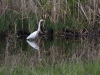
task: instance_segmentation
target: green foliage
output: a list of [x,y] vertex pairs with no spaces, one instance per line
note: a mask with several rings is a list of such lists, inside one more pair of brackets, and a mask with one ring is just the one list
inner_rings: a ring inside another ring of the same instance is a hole
[[30,69],[29,67],[22,66],[23,64],[22,65],[18,65],[11,67],[10,66],[8,67],[5,66],[0,68],[0,75],[7,75],[5,74],[12,75],[99,75],[100,73],[100,66],[99,68],[100,64],[99,61],[89,62],[88,60],[88,62],[84,64],[81,60],[78,60],[76,63],[71,61],[67,62],[69,61],[63,61],[60,63],[53,65],[52,66],[45,63],[46,65],[45,66],[41,65],[37,67],[36,67]]
[[28,24],[30,25],[30,29],[29,29],[32,33],[38,26],[38,24],[37,23],[35,14],[34,13],[29,16],[31,16],[28,20],[29,23]]
[[[11,31],[11,32],[14,32],[15,27],[16,28],[15,23],[17,25],[17,30],[24,29],[24,30],[29,30],[29,31],[33,32],[34,30],[36,30],[37,27],[37,23],[39,21],[39,19],[43,18],[44,19],[46,20],[45,27],[46,29],[53,29],[53,31],[55,31],[58,32],[59,30],[62,30],[62,28],[64,28],[67,27],[73,29],[73,28],[79,29],[79,30],[83,28],[87,28],[88,29],[92,28],[92,25],[91,25],[93,22],[96,21],[96,23],[94,23],[96,27],[97,26],[98,27],[99,26],[99,21],[98,21],[98,18],[97,18],[98,16],[96,16],[91,12],[91,15],[89,15],[86,10],[84,10],[84,13],[82,12],[82,10],[81,10],[82,8],[85,9],[85,5],[88,5],[89,7],[92,11],[95,12],[95,10],[94,9],[93,10],[90,3],[92,3],[92,0],[89,1],[89,0],[85,0],[83,1],[83,0],[68,0],[66,1],[66,0],[60,1],[60,0],[56,1],[57,0],[49,1],[49,0],[35,1],[33,0],[31,2],[30,1],[25,0],[25,2],[23,1],[20,2],[20,0],[17,1],[9,0],[9,1],[5,1],[5,7],[7,7],[6,11],[5,10],[1,10],[2,13],[1,13],[2,15],[0,16],[0,30],[6,31],[5,30]],[[84,7],[80,8],[80,6],[78,6],[78,3],[79,3],[79,5],[82,5]],[[57,20],[57,22],[54,22],[54,16],[56,21]],[[88,20],[86,19],[86,16],[87,16],[88,19],[90,19],[90,20]],[[88,21],[90,21],[90,25],[88,25],[89,23]],[[3,4],[3,1],[0,2]],[[54,8],[57,10],[54,10]],[[17,5],[19,5],[18,7]],[[11,6],[13,7],[11,8]],[[97,7],[99,9],[99,7]],[[88,8],[87,10],[89,10]],[[5,13],[3,11],[5,11]],[[84,14],[86,14],[86,16]],[[91,15],[93,15],[92,17]],[[93,16],[95,16],[95,18]],[[95,7],[95,6],[92,6]],[[98,0],[97,0],[99,2]],[[18,4],[18,3],[20,3]],[[57,3],[55,4],[55,3]],[[8,4],[6,5],[6,4]],[[88,11],[88,12],[90,12]],[[93,21],[93,20],[95,20]],[[21,3],[22,2],[22,3]],[[16,3],[16,4],[15,3]],[[94,4],[95,5],[95,4]],[[16,6],[15,5],[16,5]],[[98,11],[98,10],[97,10]],[[96,13],[95,13],[96,14]],[[48,19],[49,18],[49,19]],[[93,26],[94,26],[94,25]]]
[[5,14],[1,16],[0,21],[0,30],[6,31],[4,30],[13,31],[14,31],[14,22],[17,22],[18,14],[17,14],[10,10],[8,10]]

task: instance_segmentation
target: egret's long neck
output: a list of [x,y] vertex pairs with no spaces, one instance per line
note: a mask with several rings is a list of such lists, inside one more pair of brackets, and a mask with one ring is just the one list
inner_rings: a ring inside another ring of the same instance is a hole
[[38,29],[37,31],[40,31],[41,20],[40,22],[39,20]]

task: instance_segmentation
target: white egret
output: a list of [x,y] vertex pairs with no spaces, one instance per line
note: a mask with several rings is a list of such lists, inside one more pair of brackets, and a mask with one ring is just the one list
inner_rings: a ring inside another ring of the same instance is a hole
[[27,39],[35,39],[38,35],[40,31],[40,26],[42,21],[44,21],[42,18],[39,22],[37,31],[35,31],[28,36]]

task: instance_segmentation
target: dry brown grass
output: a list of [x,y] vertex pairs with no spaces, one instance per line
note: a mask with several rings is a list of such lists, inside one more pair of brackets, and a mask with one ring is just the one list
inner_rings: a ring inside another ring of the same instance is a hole
[[[86,27],[90,28],[88,27],[93,27],[100,23],[99,18],[100,20],[100,1],[98,0],[91,0],[79,1],[81,0],[76,1],[72,0],[74,1],[62,0],[64,1],[58,0],[11,0],[9,1],[5,0],[1,0],[0,3],[0,15],[1,13],[0,17],[1,17],[6,14],[8,13],[6,12],[10,10],[17,14],[21,15],[20,20],[22,20],[22,23],[20,27],[23,29],[24,28],[24,24],[23,19],[27,19],[30,20],[30,18],[34,15],[32,15],[34,12],[35,18],[33,18],[37,21],[36,23],[38,23],[38,21],[42,18],[48,20],[50,20],[50,22],[55,23],[61,22],[62,23],[66,25],[66,27],[82,28]],[[31,28],[29,21],[28,23],[28,29],[31,30],[30,28]],[[14,22],[13,24],[15,24]],[[86,25],[87,24],[89,25]]]
[[83,15],[86,19],[87,20],[89,25],[91,26],[89,27],[94,27],[95,25],[95,24],[99,23],[98,19],[100,18],[100,9],[99,4],[100,6],[100,1],[98,0],[90,0],[88,1],[87,1],[85,5],[83,5],[80,3],[78,3],[80,9],[82,13],[80,14],[84,14]]

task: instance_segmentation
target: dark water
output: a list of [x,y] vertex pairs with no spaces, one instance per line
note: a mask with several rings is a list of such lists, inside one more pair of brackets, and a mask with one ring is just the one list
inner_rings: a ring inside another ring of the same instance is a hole
[[12,64],[10,65],[14,64],[12,65],[19,63],[23,63],[25,65],[30,65],[30,67],[36,65],[34,66],[38,65],[39,62],[44,63],[55,64],[65,60],[72,60],[73,62],[78,60],[80,59],[85,62],[87,61],[98,59],[96,58],[100,57],[100,38],[81,38],[75,39],[76,38],[66,39],[62,37],[53,37],[49,38],[43,37],[37,38],[39,39],[29,41],[24,38],[22,39],[11,37],[8,37],[4,38],[0,38],[0,63],[1,65],[8,64]]

